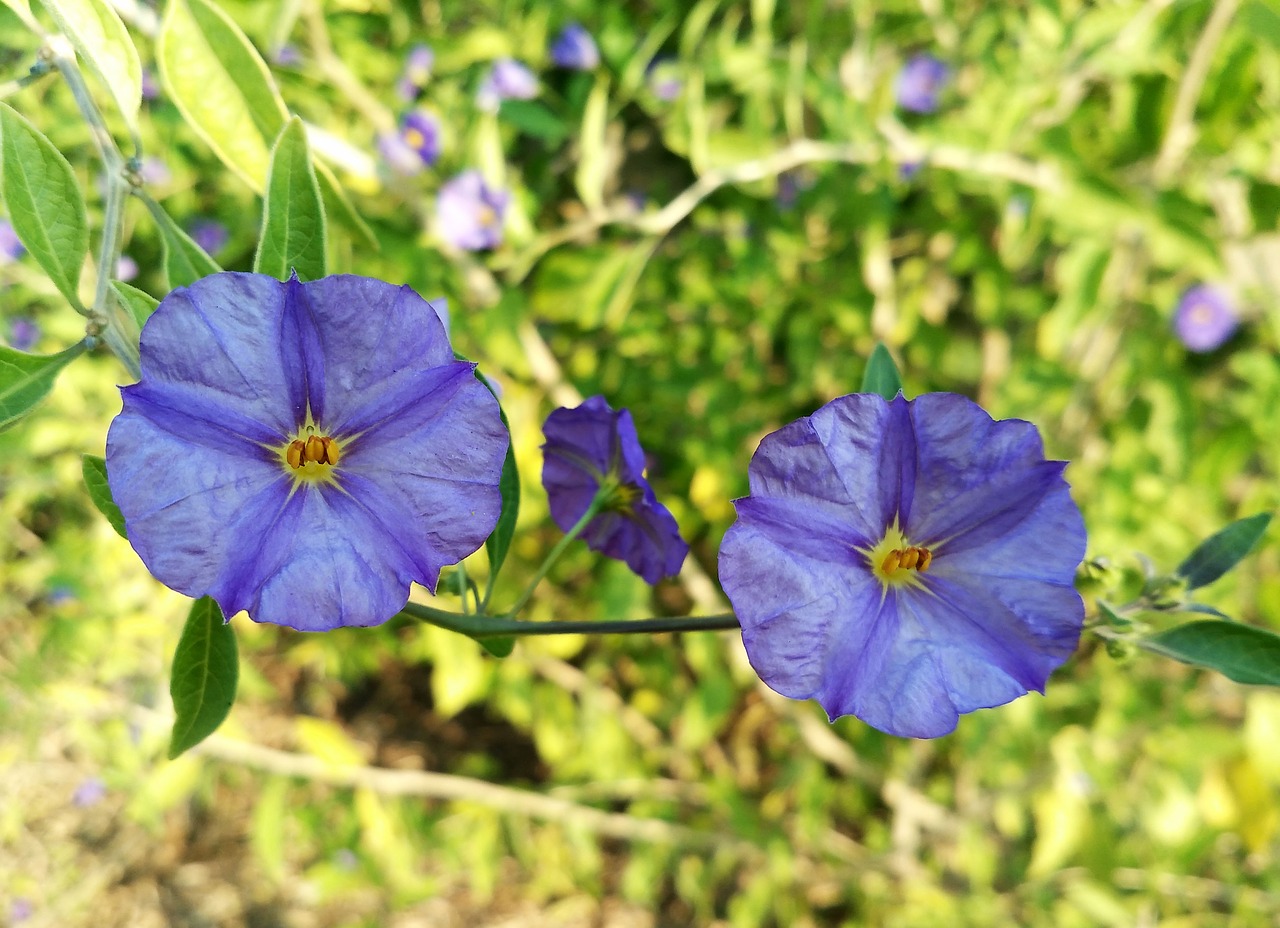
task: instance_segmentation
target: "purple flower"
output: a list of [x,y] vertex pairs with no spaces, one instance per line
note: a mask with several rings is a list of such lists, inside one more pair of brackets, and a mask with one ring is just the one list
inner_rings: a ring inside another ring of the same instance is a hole
[[496,401],[473,374],[474,364],[456,361],[437,314],[413,289],[352,275],[282,282],[265,275],[224,271],[170,292],[149,319],[141,335],[141,382],[123,388],[123,409],[109,428],[106,458],[110,490],[124,516],[130,542],[155,578],[187,596],[213,596],[228,617],[245,609],[253,620],[312,630],[380,624],[405,604],[411,580],[434,589],[441,569],[477,550],[496,524],[500,506],[498,482],[508,443]]
[[291,44],[283,44],[275,53],[273,57],[274,63],[279,66],[286,67],[295,67],[301,64],[303,60],[300,52],[297,47]]
[[147,156],[142,161],[138,174],[141,180],[145,183],[160,186],[166,185],[172,181],[172,173],[163,160],[155,156]]
[[890,735],[933,738],[953,731],[961,713],[1004,704],[1032,690],[1042,691],[1049,674],[1074,651],[1083,620],[1083,606],[1072,579],[1086,547],[1083,522],[1062,475],[1065,463],[1045,460],[1037,428],[1021,420],[993,421],[979,406],[959,395],[939,393],[888,402],[873,393],[843,396],[764,438],[749,467],[750,496],[736,501],[738,519],[726,534],[720,551],[719,576],[743,628],[744,644],[753,667],[770,687],[790,698],[816,698],[832,719],[850,713]]
[[544,465],[542,477],[553,519],[562,530],[568,531],[584,516],[601,487],[612,489],[612,496],[581,533],[591,549],[624,562],[650,585],[665,577],[677,574],[689,550],[671,513],[659,502],[644,476],[645,458],[629,410],[613,411],[602,396],[594,396],[573,409],[561,408],[552,412],[544,426]]
[[591,34],[579,23],[571,23],[565,27],[555,39],[550,50],[551,58],[555,65],[564,68],[587,71],[595,69],[600,63],[599,50]]
[[97,804],[106,796],[107,790],[106,784],[99,777],[90,777],[79,784],[72,797],[72,802],[76,807],[87,808]]
[[22,257],[26,251],[11,223],[6,219],[0,219],[0,268],[15,261]]
[[161,87],[152,68],[143,68],[141,75],[141,95],[144,100],[153,100],[158,99],[161,95]]
[[136,260],[127,254],[122,254],[119,258],[115,270],[115,279],[123,282],[127,282],[136,278],[140,270],[139,266]]
[[513,59],[503,58],[495,61],[477,92],[477,104],[481,109],[495,113],[504,99],[532,99],[537,95],[539,88],[537,78],[527,66]]
[[469,169],[442,185],[437,195],[436,212],[440,236],[456,247],[465,250],[480,250],[497,247],[502,242],[505,211],[511,195],[505,190],[494,190],[487,185],[478,171]]
[[660,57],[652,60],[646,70],[650,91],[660,100],[666,102],[674,101],[679,95],[683,87],[678,64],[670,58]]
[[9,913],[9,920],[11,924],[16,925],[29,919],[34,913],[34,905],[30,900],[24,897],[14,897],[10,904]]
[[1213,351],[1227,341],[1238,326],[1237,313],[1228,295],[1218,288],[1208,285],[1197,285],[1186,290],[1176,307],[1173,325],[1176,335],[1190,351],[1202,353]]
[[917,113],[932,113],[937,109],[939,92],[948,79],[949,69],[943,62],[930,55],[921,53],[913,56],[904,64],[898,76],[896,88],[898,105],[904,110]]
[[419,109],[410,112],[403,118],[399,131],[394,134],[384,134],[379,137],[378,144],[380,154],[392,169],[403,175],[408,176],[418,173],[426,166],[434,165],[439,158],[441,147],[441,127],[438,118],[429,111]]
[[27,317],[17,317],[12,320],[10,326],[9,343],[11,347],[19,351],[29,351],[38,341],[41,333],[38,325],[31,319]]
[[400,97],[408,102],[415,101],[429,81],[434,63],[434,51],[426,44],[419,44],[412,47],[406,57],[404,70],[397,82],[397,91]]
[[191,239],[211,256],[215,255],[225,247],[229,240],[229,232],[223,224],[213,219],[198,219],[191,224],[189,232]]

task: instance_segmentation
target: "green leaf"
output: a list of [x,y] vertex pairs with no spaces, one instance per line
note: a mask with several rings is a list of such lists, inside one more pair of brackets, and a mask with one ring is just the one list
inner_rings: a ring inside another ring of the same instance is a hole
[[1185,624],[1137,641],[1142,648],[1182,662],[1219,671],[1230,679],[1243,684],[1280,685],[1280,636],[1264,629],[1232,622],[1204,620]]
[[575,174],[575,184],[579,197],[587,207],[594,209],[603,206],[605,184],[608,179],[609,161],[606,145],[606,134],[608,117],[609,83],[608,78],[600,77],[595,83],[587,102],[583,116],[579,147],[580,152],[578,168]]
[[265,63],[237,25],[220,8],[206,0],[169,0],[158,40],[157,61],[166,91],[186,120],[218,157],[257,193],[264,193],[271,156],[270,146],[282,129],[289,114]]
[[878,394],[890,402],[902,389],[901,380],[895,364],[888,350],[882,343],[878,343],[872,353],[866,366],[860,392]]
[[514,651],[515,640],[514,636],[485,636],[472,639],[479,642],[482,647],[491,655],[498,658],[508,657]]
[[500,119],[514,126],[524,134],[541,139],[553,146],[558,144],[568,136],[569,130],[562,120],[543,104],[533,100],[509,99],[501,102],[499,112]]
[[158,305],[158,301],[149,294],[122,281],[112,280],[111,287],[118,301],[128,311],[140,330],[155,309]]
[[23,117],[6,104],[0,104],[0,185],[12,225],[18,237],[59,290],[74,307],[81,307],[77,291],[80,275],[89,247],[86,207],[76,178],[69,163],[48,139]]
[[303,124],[299,118],[293,117],[283,130],[274,148],[264,207],[263,227],[254,265],[254,271],[284,280],[294,271],[304,280],[316,280],[326,275],[326,220],[320,189],[312,165]]
[[164,265],[168,286],[172,288],[189,285],[199,279],[222,270],[220,266],[184,231],[176,223],[162,206],[148,197],[145,202],[154,219],[161,234]]
[[137,134],[137,120],[142,98],[142,69],[138,53],[127,30],[114,9],[103,0],[39,0],[91,70],[109,90],[132,133]]
[[174,759],[214,732],[228,715],[234,701],[238,678],[238,657],[234,634],[216,602],[208,597],[201,597],[193,605],[174,655],[170,687],[175,713],[168,758]]
[[85,454],[82,459],[82,474],[91,500],[102,515],[105,516],[117,533],[123,538],[127,538],[123,515],[113,500],[108,482],[105,459],[101,457]]
[[360,239],[361,244],[376,252],[380,250],[381,246],[372,229],[359,214],[329,167],[321,161],[315,160],[313,163],[324,199],[326,209],[337,221]]
[[[520,484],[513,444],[510,440],[510,427],[505,412],[499,407],[501,420],[508,434],[508,447],[500,478],[501,511],[494,530],[485,543],[490,564],[489,589],[493,586],[504,562],[512,541],[518,516],[520,500]],[[476,376],[493,394],[493,388],[480,374],[477,367]]]
[[31,11],[28,0],[0,0],[3,4],[13,11],[25,24],[34,29],[37,29],[38,24]]
[[1176,570],[1176,574],[1186,580],[1188,590],[1193,590],[1213,582],[1226,573],[1248,554],[1265,532],[1271,519],[1271,513],[1260,513],[1232,523],[1201,543]]
[[0,347],[0,431],[7,429],[29,412],[49,393],[61,369],[85,351],[86,347],[83,341],[57,354],[48,356],[27,354],[7,347]]

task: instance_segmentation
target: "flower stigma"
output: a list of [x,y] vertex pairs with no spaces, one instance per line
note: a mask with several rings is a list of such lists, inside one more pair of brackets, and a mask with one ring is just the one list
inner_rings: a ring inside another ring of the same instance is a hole
[[902,531],[897,516],[887,528],[881,540],[869,549],[858,549],[866,556],[869,567],[884,586],[921,585],[918,574],[927,571],[933,557],[932,551],[927,547],[912,544]]

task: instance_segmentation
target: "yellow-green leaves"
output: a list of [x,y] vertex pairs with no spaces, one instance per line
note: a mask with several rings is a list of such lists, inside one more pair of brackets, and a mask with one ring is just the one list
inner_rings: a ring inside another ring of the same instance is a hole
[[311,161],[304,127],[300,119],[293,117],[282,131],[273,151],[264,207],[263,227],[254,265],[255,272],[268,274],[283,280],[295,271],[302,280],[314,280],[326,275],[326,230],[325,213],[320,190]]
[[175,713],[175,718],[168,755],[170,759],[176,758],[215,731],[227,717],[234,701],[238,680],[238,655],[233,630],[225,621],[220,608],[213,599],[204,596],[193,604],[174,656],[170,686]]
[[127,538],[126,528],[123,516],[111,495],[107,477],[105,458],[93,455],[82,455],[82,474],[89,496],[95,507],[103,515],[122,538]]
[[0,347],[0,431],[7,429],[29,412],[48,395],[61,369],[85,351],[85,343],[79,343],[55,355],[44,356],[28,354],[5,347]]
[[88,230],[85,204],[77,180],[69,163],[49,140],[27,120],[6,104],[0,103],[0,186],[16,235],[59,290],[73,306],[81,306],[77,292],[81,270],[88,252]]
[[139,56],[126,28],[113,8],[103,0],[41,0],[42,4],[92,72],[100,79],[112,96],[131,131],[137,135],[137,118],[141,106],[142,72]]
[[219,272],[222,268],[183,230],[177,224],[162,206],[148,198],[145,202],[154,219],[161,234],[164,267],[169,287],[186,286],[207,275]]
[[169,0],[159,36],[157,54],[160,71],[166,90],[186,120],[230,169],[240,176],[259,194],[264,192],[271,159],[270,145],[283,128],[288,113],[266,65],[236,24],[221,9],[205,0]]

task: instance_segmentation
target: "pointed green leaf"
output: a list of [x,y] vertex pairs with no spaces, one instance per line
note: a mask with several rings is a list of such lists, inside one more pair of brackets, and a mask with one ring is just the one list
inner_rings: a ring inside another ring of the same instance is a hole
[[526,135],[541,139],[552,145],[558,144],[568,136],[570,129],[546,105],[534,100],[508,99],[501,102],[499,116],[501,120],[515,127]]
[[1280,685],[1280,636],[1264,629],[1232,622],[1202,620],[1182,625],[1136,642],[1144,649],[1186,663],[1219,671],[1232,680],[1245,684]]
[[86,350],[84,343],[79,343],[57,354],[46,356],[29,354],[5,347],[0,347],[0,431],[7,429],[44,399],[51,389],[60,370]]
[[380,244],[371,228],[358,213],[329,167],[321,161],[313,161],[324,199],[327,212],[340,224],[344,226],[357,237],[362,245],[376,252],[380,250]]
[[175,715],[168,757],[173,760],[214,732],[227,717],[234,701],[238,679],[238,656],[233,629],[225,621],[219,606],[210,597],[203,597],[193,604],[176,650],[172,669],[170,689]]
[[288,113],[266,64],[236,24],[220,8],[206,0],[169,0],[158,39],[157,60],[166,91],[186,120],[230,169],[239,175],[256,193],[263,194],[270,163],[270,145],[284,126]]
[[138,53],[127,30],[114,9],[103,0],[40,0],[61,31],[70,41],[79,55],[110,92],[131,131],[137,135],[137,120],[142,98],[142,69]]
[[199,279],[222,270],[220,266],[184,231],[176,223],[162,206],[148,197],[145,202],[154,219],[161,234],[164,266],[169,288],[187,286]]
[[888,350],[882,343],[878,343],[868,361],[865,371],[860,392],[877,394],[890,401],[902,390],[901,380],[895,364]]
[[484,649],[492,656],[499,658],[506,658],[514,651],[515,640],[514,636],[485,636],[472,639],[479,642]]
[[101,457],[85,454],[82,459],[82,474],[91,500],[102,515],[105,516],[117,533],[123,538],[127,538],[124,520],[121,512],[114,502],[109,487],[105,460]]
[[597,209],[603,205],[605,186],[608,179],[609,159],[606,147],[606,135],[608,119],[609,80],[602,76],[596,80],[585,107],[580,135],[578,168],[575,174],[575,184],[579,197],[588,208]]
[[73,306],[79,307],[78,283],[89,245],[86,208],[77,180],[69,163],[48,139],[23,117],[6,104],[0,103],[0,184],[11,222],[18,237],[59,290]]
[[1271,513],[1261,513],[1234,522],[1201,543],[1176,570],[1176,574],[1186,580],[1188,590],[1193,590],[1211,583],[1226,573],[1248,554],[1265,532],[1271,519]]
[[158,301],[149,294],[122,281],[112,280],[111,287],[118,301],[128,311],[140,330],[155,309],[158,305]]
[[285,280],[294,270],[301,280],[316,280],[326,275],[326,218],[321,193],[311,161],[304,127],[300,119],[294,116],[284,128],[274,148],[264,207],[263,227],[254,265],[254,271]]

